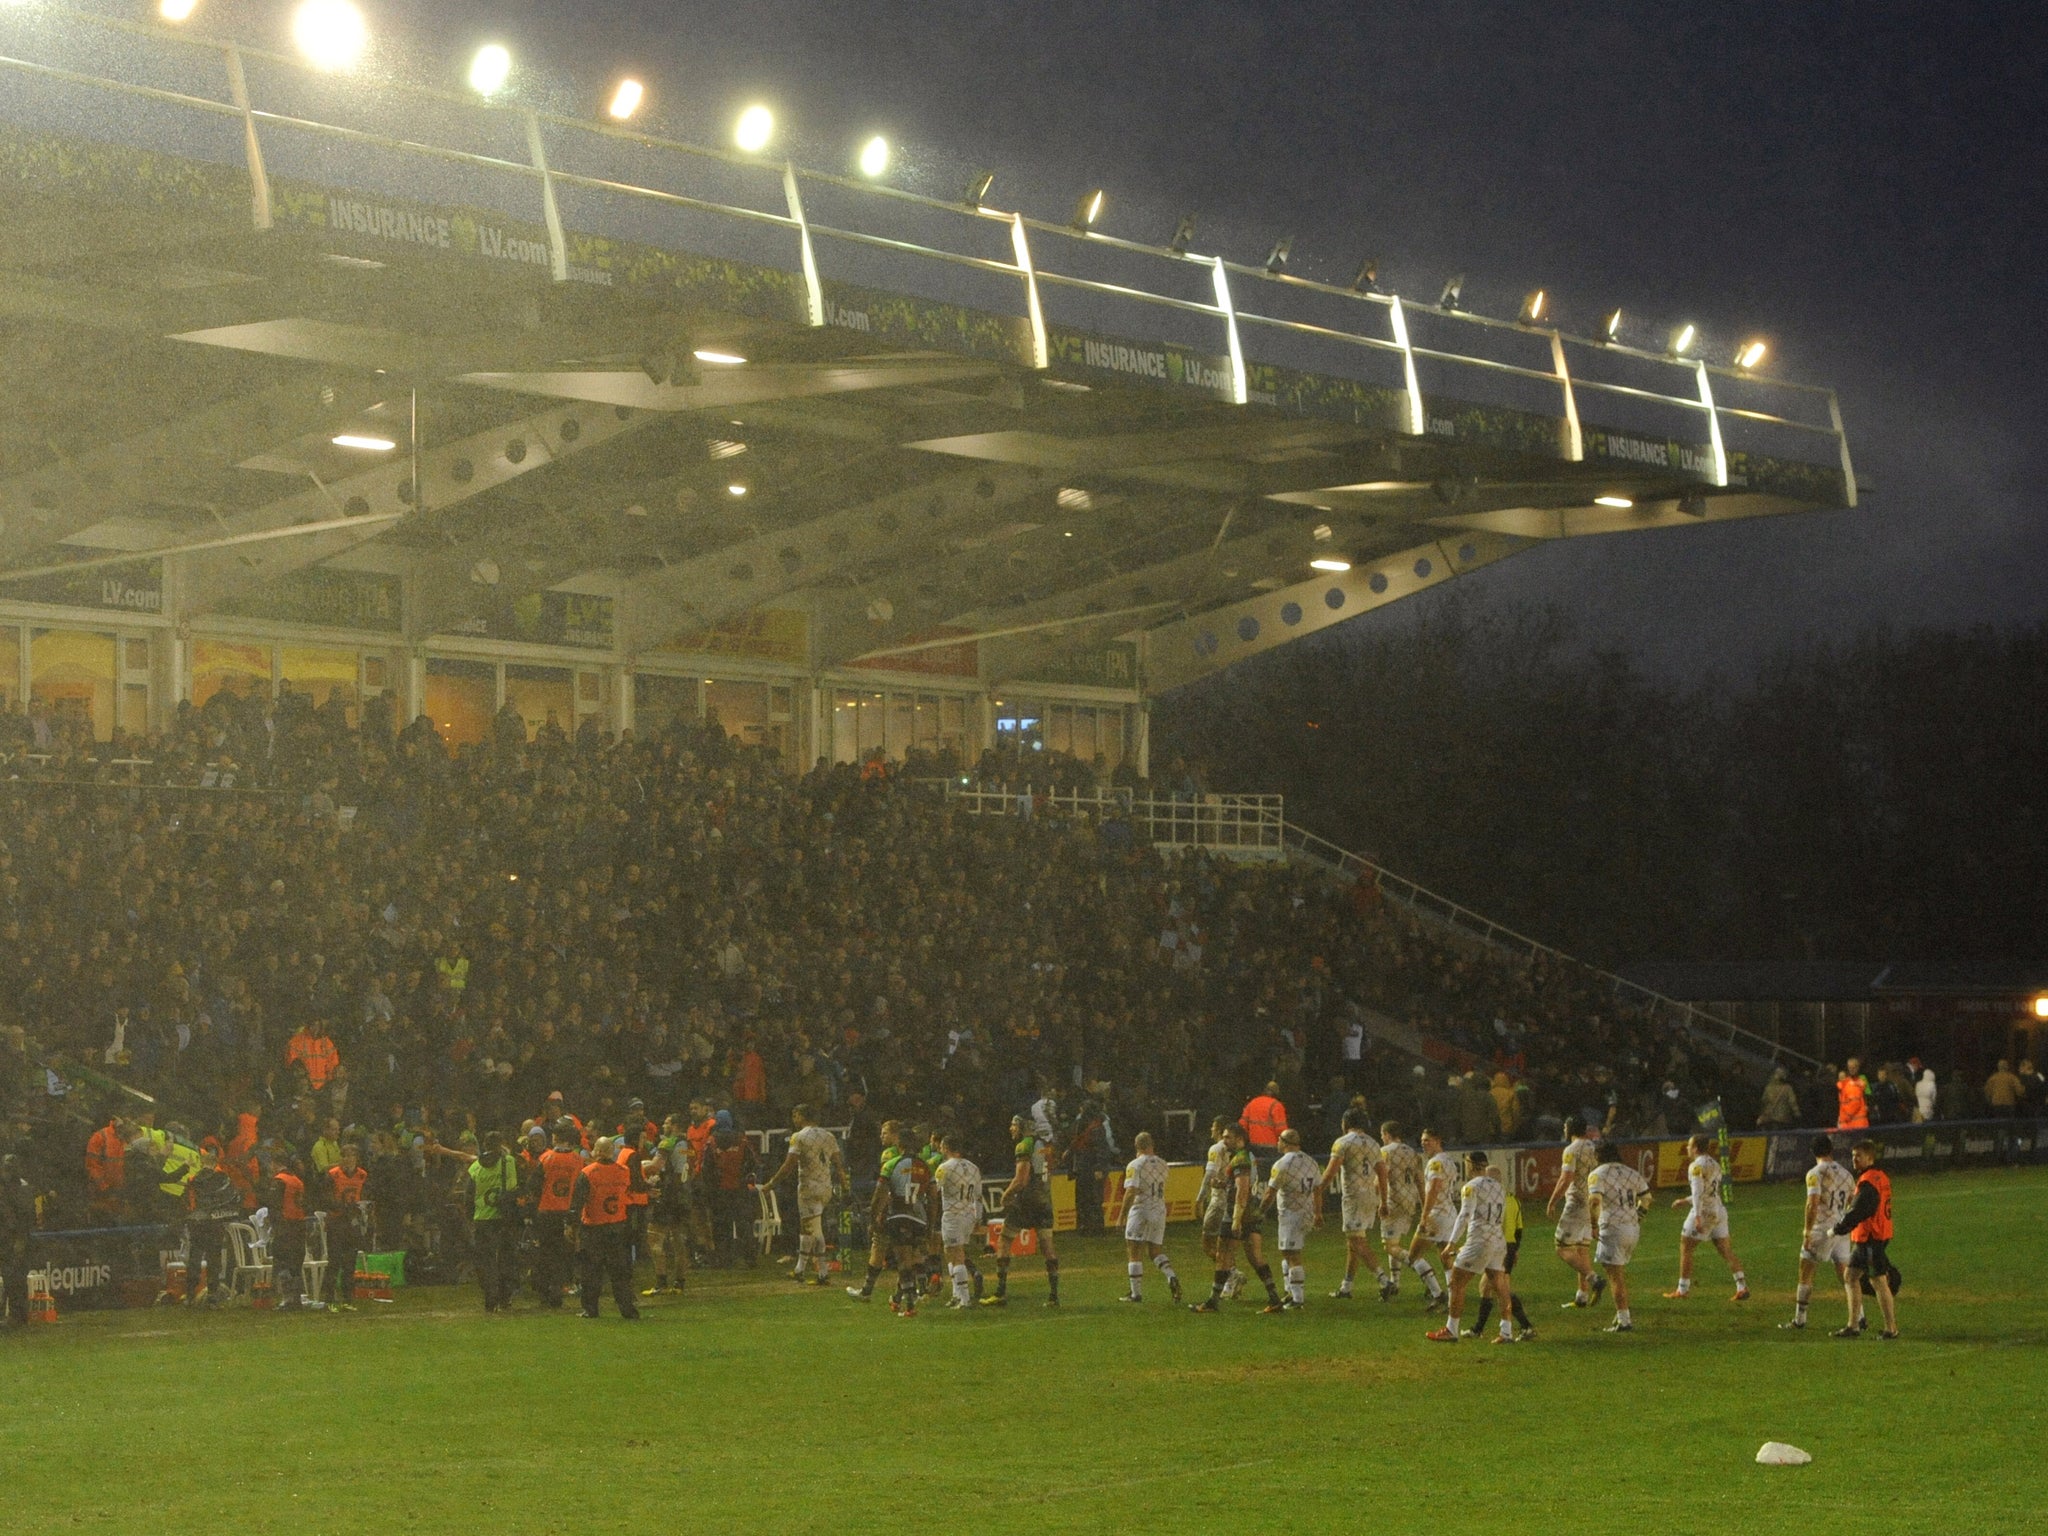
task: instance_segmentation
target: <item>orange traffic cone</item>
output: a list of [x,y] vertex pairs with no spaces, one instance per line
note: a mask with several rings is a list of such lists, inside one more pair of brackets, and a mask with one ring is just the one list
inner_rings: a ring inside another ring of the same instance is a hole
[[59,1321],[54,1296],[49,1288],[47,1272],[39,1271],[30,1277],[31,1282],[28,1303],[28,1322],[33,1323],[53,1324]]
[[253,1284],[251,1295],[252,1306],[257,1310],[271,1310],[274,1303],[273,1289],[271,1281],[267,1279],[260,1279]]

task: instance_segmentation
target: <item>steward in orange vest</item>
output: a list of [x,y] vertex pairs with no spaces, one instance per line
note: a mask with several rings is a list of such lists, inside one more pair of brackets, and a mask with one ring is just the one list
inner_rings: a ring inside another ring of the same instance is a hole
[[1848,1274],[1848,1293],[1856,1316],[1836,1337],[1858,1337],[1864,1327],[1859,1290],[1877,1297],[1885,1323],[1881,1338],[1897,1339],[1896,1292],[1903,1278],[1888,1257],[1888,1243],[1893,1235],[1891,1187],[1888,1175],[1877,1165],[1883,1148],[1877,1141],[1866,1139],[1856,1144],[1851,1155],[1858,1178],[1856,1200],[1834,1227],[1836,1235],[1849,1235],[1853,1245]]
[[579,1286],[581,1307],[585,1317],[599,1317],[602,1289],[608,1281],[620,1316],[635,1321],[639,1314],[633,1291],[628,1198],[636,1182],[645,1187],[639,1176],[637,1158],[627,1167],[616,1162],[619,1144],[614,1138],[601,1138],[594,1149],[595,1159],[578,1173],[571,1196],[578,1228]]
[[272,1223],[271,1256],[281,1310],[297,1309],[301,1304],[301,1278],[305,1257],[308,1215],[304,1182],[295,1165],[288,1162],[278,1166],[273,1179],[270,1200]]

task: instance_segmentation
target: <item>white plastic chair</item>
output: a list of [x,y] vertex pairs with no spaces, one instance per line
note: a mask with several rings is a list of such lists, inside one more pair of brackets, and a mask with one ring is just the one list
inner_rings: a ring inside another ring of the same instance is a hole
[[756,1189],[760,1213],[754,1224],[754,1237],[760,1252],[765,1257],[770,1253],[774,1240],[782,1233],[783,1225],[779,1207],[779,1198],[773,1189]]
[[271,1284],[273,1267],[265,1246],[252,1225],[241,1222],[229,1223],[227,1229],[232,1248],[234,1266],[229,1289],[230,1296],[252,1294],[257,1285]]
[[324,1212],[315,1212],[307,1224],[305,1254],[300,1267],[300,1286],[303,1303],[314,1308],[322,1307],[321,1292],[329,1265],[329,1253]]

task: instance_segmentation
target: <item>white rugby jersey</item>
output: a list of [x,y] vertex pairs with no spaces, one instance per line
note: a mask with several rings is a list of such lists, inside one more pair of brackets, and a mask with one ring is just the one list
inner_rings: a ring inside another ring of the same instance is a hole
[[1306,1153],[1296,1150],[1285,1153],[1274,1162],[1269,1174],[1269,1187],[1276,1193],[1279,1210],[1286,1214],[1304,1213],[1312,1209],[1313,1195],[1320,1178],[1320,1167]]
[[938,1168],[935,1178],[941,1197],[943,1214],[954,1217],[970,1212],[978,1214],[982,1206],[983,1176],[977,1165],[965,1158],[956,1156],[946,1159]]
[[1693,1213],[1703,1220],[1717,1219],[1722,1211],[1721,1191],[1722,1169],[1719,1160],[1710,1153],[1695,1158],[1688,1169]]
[[1153,1154],[1141,1154],[1130,1162],[1125,1171],[1123,1187],[1126,1213],[1138,1211],[1148,1215],[1163,1213],[1165,1209],[1168,1167],[1164,1160]]
[[1561,1156],[1561,1170],[1571,1178],[1566,1188],[1562,1213],[1564,1217],[1582,1216],[1587,1208],[1586,1186],[1588,1177],[1597,1164],[1596,1144],[1588,1138],[1578,1137],[1567,1144]]
[[833,1169],[839,1158],[838,1144],[831,1132],[820,1126],[807,1125],[791,1134],[788,1148],[798,1156],[797,1177],[799,1190],[828,1194],[834,1184]]
[[1383,1159],[1388,1175],[1388,1208],[1392,1213],[1413,1215],[1419,1208],[1422,1190],[1422,1159],[1414,1148],[1402,1142],[1390,1142],[1383,1149]]
[[1817,1161],[1805,1176],[1806,1192],[1816,1200],[1812,1230],[1831,1234],[1834,1226],[1854,1203],[1857,1181],[1851,1171],[1830,1158]]
[[1588,1177],[1588,1194],[1600,1196],[1600,1231],[1604,1234],[1621,1234],[1634,1233],[1640,1230],[1639,1198],[1650,1188],[1642,1175],[1622,1162],[1597,1165]]
[[1377,1140],[1360,1130],[1345,1132],[1332,1146],[1338,1161],[1343,1199],[1355,1207],[1376,1204],[1378,1197],[1378,1186],[1375,1171],[1385,1162]]
[[1465,1183],[1460,1193],[1458,1227],[1465,1240],[1493,1238],[1505,1239],[1506,1192],[1502,1185],[1489,1172],[1477,1175]]

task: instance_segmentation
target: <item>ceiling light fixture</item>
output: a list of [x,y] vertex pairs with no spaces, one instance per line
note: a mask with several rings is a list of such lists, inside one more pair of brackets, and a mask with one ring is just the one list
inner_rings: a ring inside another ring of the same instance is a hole
[[637,113],[645,98],[645,88],[637,79],[628,78],[620,81],[616,87],[607,109],[607,115],[615,121],[626,121]]
[[1630,509],[1635,505],[1631,497],[1613,494],[1594,497],[1594,503],[1599,506],[1617,509]]
[[335,436],[330,440],[334,446],[367,451],[386,452],[394,450],[397,445],[395,440],[363,434],[344,433]]
[[496,42],[480,47],[473,59],[468,76],[468,81],[472,89],[487,100],[501,91],[509,80],[512,68],[512,59],[508,49]]
[[747,358],[740,354],[714,349],[694,349],[692,355],[699,362],[721,366],[738,366],[747,362]]
[[757,103],[749,106],[742,111],[735,124],[734,143],[744,153],[756,154],[765,150],[773,138],[775,123],[773,113],[765,106]]
[[1351,569],[1351,564],[1348,560],[1332,557],[1320,557],[1309,561],[1311,568],[1320,571],[1335,573],[1342,573]]
[[878,179],[886,173],[890,164],[891,152],[888,140],[879,134],[870,138],[861,148],[857,163],[861,174],[870,179]]

